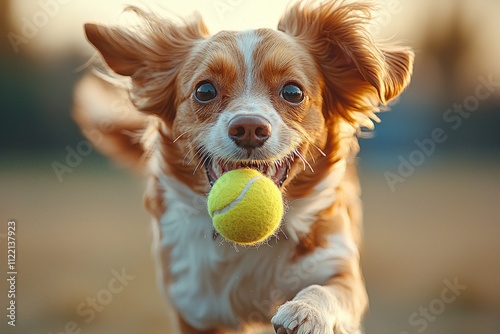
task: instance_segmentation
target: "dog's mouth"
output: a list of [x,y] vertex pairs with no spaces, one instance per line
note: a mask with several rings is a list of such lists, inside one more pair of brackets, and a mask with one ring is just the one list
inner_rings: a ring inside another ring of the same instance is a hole
[[290,169],[295,159],[296,155],[294,152],[289,155],[279,160],[248,160],[234,161],[217,158],[208,159],[205,164],[205,168],[210,185],[213,186],[220,176],[226,172],[237,169],[250,168],[255,169],[270,179],[279,187],[281,187],[288,177]]

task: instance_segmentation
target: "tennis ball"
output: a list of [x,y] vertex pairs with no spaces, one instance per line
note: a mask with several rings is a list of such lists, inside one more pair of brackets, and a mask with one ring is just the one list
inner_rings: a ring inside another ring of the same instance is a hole
[[271,179],[266,177],[257,170],[247,168],[232,170],[223,174],[216,182],[209,193],[207,205],[209,213],[212,218],[215,230],[226,239],[242,245],[253,245],[264,241],[274,233],[280,224],[283,214],[283,202],[281,192]]

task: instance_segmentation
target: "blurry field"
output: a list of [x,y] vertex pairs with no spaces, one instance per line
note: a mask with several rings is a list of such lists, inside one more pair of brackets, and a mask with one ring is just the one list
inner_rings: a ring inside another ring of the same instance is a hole
[[[70,114],[74,84],[83,73],[79,71],[95,51],[85,39],[82,28],[84,22],[115,23],[126,4],[138,4],[145,7],[182,15],[199,9],[212,32],[275,25],[289,0],[232,1],[116,0],[111,1],[0,0],[0,71],[0,323],[0,334],[171,334],[166,317],[166,307],[155,281],[155,270],[150,251],[151,237],[150,220],[142,205],[143,180],[113,166],[95,153],[90,154],[59,182],[51,166],[54,161],[65,164],[66,144],[75,149],[83,139]],[[381,10],[375,17],[382,39],[393,37],[416,50],[416,62],[411,87],[377,128],[377,138],[362,142],[361,177],[365,210],[365,239],[362,260],[371,307],[365,319],[366,334],[500,334],[500,120],[500,51],[499,24],[500,2],[496,0],[431,1],[377,0]],[[416,148],[416,140],[423,142],[436,129],[444,129],[449,140],[434,147],[421,166],[392,192],[384,178],[384,171],[396,172],[399,154],[407,158]],[[6,224],[9,219],[17,220],[17,324],[15,328],[7,325]],[[450,122],[449,110],[467,102],[472,115],[461,113],[460,124]],[[481,90],[481,78],[495,82],[487,89],[492,95],[484,99],[474,95]],[[446,290],[450,281],[467,288],[455,296]],[[10,41],[9,33],[14,33],[24,40],[17,51]],[[230,4],[222,13],[215,8],[222,3]],[[6,152],[24,152],[14,156]]]
[[[17,327],[7,326],[3,313],[0,333],[45,334],[73,333],[64,329],[74,322],[81,333],[104,334],[145,334],[170,333],[162,297],[156,285],[154,268],[150,253],[151,236],[149,219],[142,205],[142,180],[106,163],[92,155],[59,182],[51,167],[51,161],[64,159],[62,152],[56,152],[52,158],[42,157],[2,159],[0,163],[0,218],[2,222],[15,218],[18,224],[18,246]],[[361,175],[365,208],[365,245],[362,262],[372,305],[365,322],[367,334],[411,334],[423,332],[427,334],[500,334],[500,161],[448,159],[435,160],[424,165],[393,193],[385,182],[383,168],[371,169],[368,160],[361,160]],[[421,319],[418,326],[409,322],[410,315],[430,306],[438,307],[445,280],[452,281],[456,278],[467,289],[428,320],[424,331]],[[134,276],[119,293],[109,294],[109,283],[113,276],[112,270]],[[79,306],[88,311],[87,303],[99,295],[107,301],[89,322],[90,313],[82,315],[76,310]],[[5,312],[5,280],[1,280],[1,309]],[[1,234],[1,257],[5,258],[5,235]],[[5,233],[6,229],[3,223],[0,233]]]

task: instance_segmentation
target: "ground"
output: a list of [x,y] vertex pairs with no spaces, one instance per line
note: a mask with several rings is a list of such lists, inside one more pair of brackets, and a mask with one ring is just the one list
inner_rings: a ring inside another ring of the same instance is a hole
[[[55,154],[28,159],[18,156],[1,162],[0,187],[1,222],[17,219],[17,327],[8,326],[4,319],[0,324],[0,333],[71,333],[114,334],[151,334],[170,333],[164,302],[155,281],[154,267],[150,254],[151,233],[149,219],[142,205],[143,180],[98,159],[89,157],[58,181],[51,164],[59,159],[62,163],[65,155]],[[385,168],[369,166],[370,159],[361,160],[361,175],[365,213],[365,241],[362,260],[371,305],[365,321],[366,334],[412,334],[416,333],[491,334],[500,332],[500,244],[498,240],[500,233],[500,171],[498,161],[452,158],[435,159],[418,169],[392,192],[384,177]],[[445,292],[448,300],[455,296],[452,302],[443,301],[443,290],[455,282],[460,285],[459,293]],[[6,255],[5,226],[0,229],[0,250]],[[1,309],[5,310],[6,297],[2,296]],[[0,284],[4,295],[5,279]]]

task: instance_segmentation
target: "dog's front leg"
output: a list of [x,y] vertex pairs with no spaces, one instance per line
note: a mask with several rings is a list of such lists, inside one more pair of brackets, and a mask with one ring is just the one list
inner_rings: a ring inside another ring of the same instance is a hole
[[335,268],[331,278],[321,285],[310,285],[302,290],[291,300],[282,305],[271,320],[278,334],[361,334],[360,325],[362,316],[367,306],[368,302],[366,291],[359,264],[359,253],[357,243],[353,240],[359,240],[359,231],[352,227],[360,226],[360,207],[358,201],[352,200],[347,208],[340,206],[331,211],[332,215],[322,218],[328,223],[323,226],[330,226],[332,234],[335,230],[344,232],[336,235],[340,238],[331,239],[329,247],[340,250],[335,252]]
[[353,262],[347,265],[346,271],[331,278],[326,285],[312,285],[299,292],[294,299],[283,304],[271,320],[278,334],[354,334],[361,333],[360,326],[361,318],[367,305],[367,296],[363,281],[358,264]]

